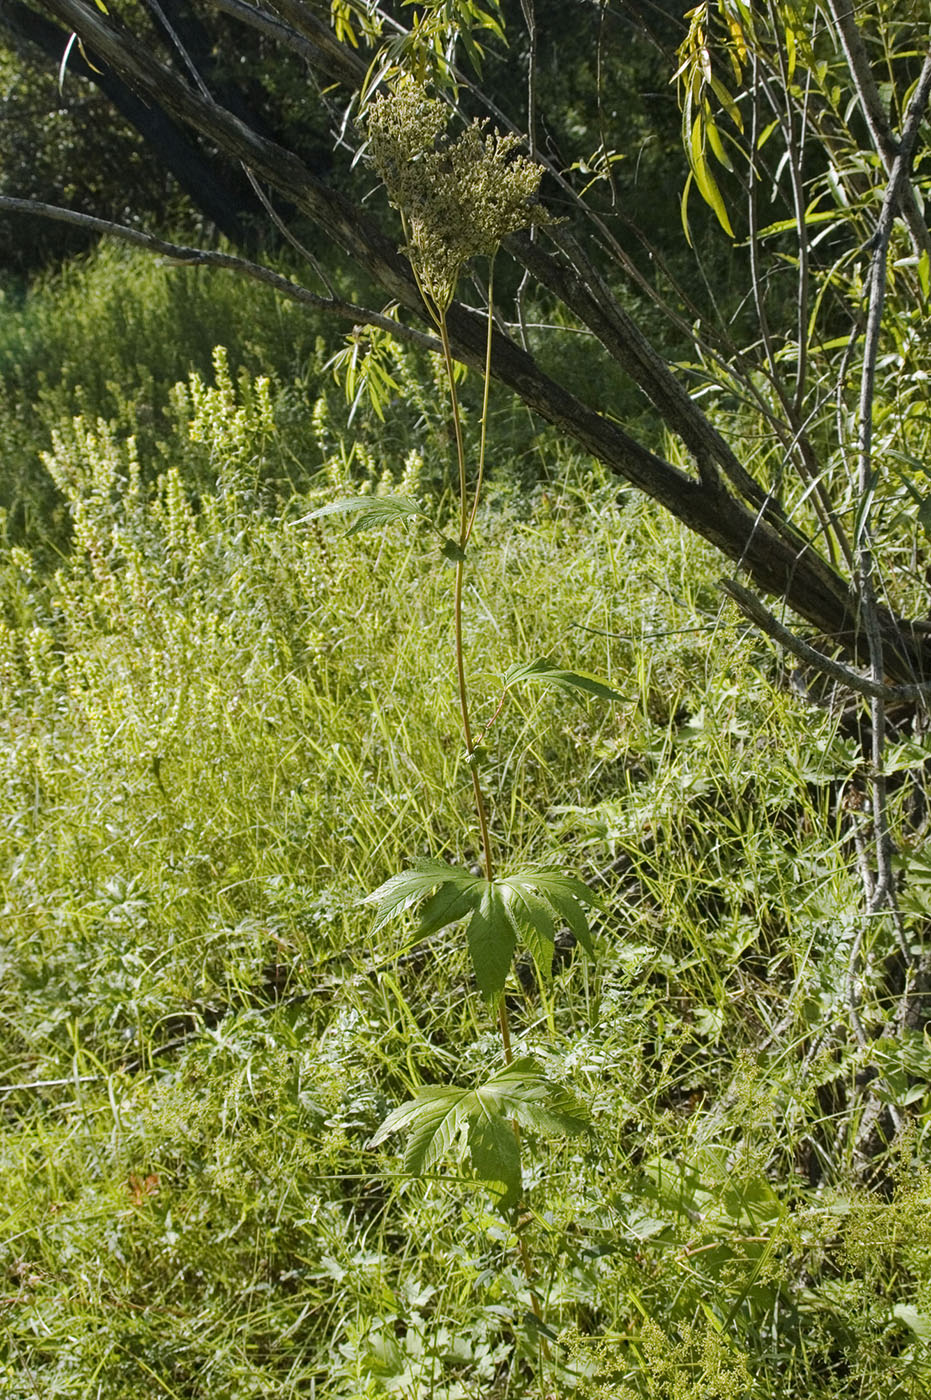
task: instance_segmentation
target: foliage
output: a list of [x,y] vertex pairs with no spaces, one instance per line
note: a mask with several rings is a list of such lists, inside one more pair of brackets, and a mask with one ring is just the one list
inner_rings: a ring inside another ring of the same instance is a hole
[[[713,285],[703,310],[675,280],[636,284],[695,338],[689,365],[665,365],[631,322],[605,269],[641,276],[605,222],[618,165],[603,122],[593,160],[548,164],[574,225],[527,238],[512,223],[536,220],[535,15],[527,9],[528,157],[517,159],[479,124],[459,143],[427,99],[417,155],[431,176],[406,235],[414,280],[370,219],[251,137],[257,173],[337,236],[393,301],[336,353],[290,311],[274,358],[261,327],[192,366],[185,338],[156,352],[177,365],[172,389],[138,329],[113,320],[159,398],[158,425],[137,422],[133,396],[112,372],[92,392],[114,412],[83,412],[58,328],[16,367],[41,300],[5,319],[7,415],[23,451],[41,449],[67,527],[6,539],[0,563],[0,685],[8,726],[0,758],[3,948],[0,1158],[6,1187],[0,1364],[10,1394],[296,1395],[674,1400],[919,1400],[929,1389],[928,1009],[927,739],[904,690],[925,645],[894,611],[926,612],[926,499],[924,154],[909,155],[927,82],[910,7],[848,11],[721,2],[691,12],[678,72],[691,180],[718,226],[747,234],[754,335],[742,344]],[[334,58],[379,121],[408,93],[397,66],[426,75],[470,112],[482,96],[455,64],[458,44],[476,71],[494,68],[504,10],[438,5],[386,37],[379,12],[337,5]],[[632,491],[488,399],[489,364],[523,399],[790,597],[870,675],[842,668],[837,690],[759,641],[715,588],[718,558]],[[533,286],[551,325],[591,334],[657,405],[668,431],[656,452],[542,374],[526,291]],[[515,197],[490,241],[444,178],[461,157],[473,173],[515,174]],[[522,270],[497,281],[514,319],[493,334],[494,279],[468,260],[505,234]],[[421,293],[440,354],[401,346]],[[453,295],[463,273],[472,277],[488,323]],[[535,489],[514,491],[517,455],[533,455]],[[107,323],[79,310],[91,361]],[[379,45],[364,81],[345,45]],[[223,112],[212,106],[210,136],[223,149]],[[426,525],[451,573],[421,548]],[[484,380],[455,369],[456,346]]]
[[[373,1139],[392,1107],[458,1077],[472,1094],[495,1073],[465,958],[443,929],[384,940],[361,901],[375,857],[386,881],[411,853],[470,871],[478,855],[458,792],[468,771],[445,667],[447,582],[405,530],[325,535],[307,516],[333,497],[339,453],[309,492],[278,508],[242,486],[242,463],[276,449],[266,434],[243,453],[244,415],[259,386],[202,382],[200,429],[175,440],[172,469],[133,459],[124,433],[62,423],[50,465],[66,490],[74,543],[54,569],[19,546],[3,552],[3,911],[4,1388],[12,1397],[96,1392],[110,1400],[153,1394],[441,1396],[529,1394],[540,1334],[525,1320],[513,1234],[441,1162],[416,1192]],[[509,660],[567,638],[580,673],[607,674],[628,701],[584,708],[558,689],[540,706],[519,686],[485,739],[482,764],[508,844],[521,866],[545,868],[567,851],[600,901],[591,913],[598,963],[580,962],[557,936],[549,983],[523,966],[509,996],[522,1089],[538,1074],[590,1106],[595,1136],[543,1132],[547,1204],[522,1227],[542,1275],[554,1388],[582,1396],[709,1395],[919,1398],[927,1387],[928,1186],[905,1141],[877,1191],[852,1184],[851,1109],[869,1059],[839,1035],[847,954],[860,903],[841,804],[857,760],[829,712],[807,708],[712,590],[714,560],[636,495],[625,496],[551,444],[548,480],[529,506],[502,494],[478,517],[489,654],[474,664],[477,693],[492,714]],[[914,1154],[925,1153],[926,1061],[894,1044],[884,1049],[917,1098]],[[198,489],[208,422],[220,486]],[[478,1138],[478,1174],[507,1176],[486,1157]],[[541,1169],[534,1153],[524,1168],[532,1192]],[[906,791],[894,819],[908,838]]]
[[[414,482],[425,492],[441,492],[453,471],[442,393],[441,358],[422,354],[385,335],[378,347],[398,385],[381,398],[368,396],[368,365],[359,369],[365,400],[352,406],[321,371],[341,354],[339,329],[302,309],[279,301],[266,289],[218,277],[204,269],[159,265],[148,257],[112,243],[33,284],[23,297],[10,290],[0,304],[0,425],[6,450],[0,500],[16,540],[60,548],[69,523],[39,454],[50,450],[53,433],[68,435],[73,417],[135,440],[144,478],[148,481],[183,458],[186,481],[209,492],[215,487],[221,444],[211,451],[208,418],[213,413],[224,432],[227,413],[244,413],[256,378],[267,379],[274,429],[261,431],[262,453],[240,441],[238,454],[254,460],[253,486],[284,501],[325,465],[335,484],[372,490],[387,474],[397,487]],[[509,441],[511,451],[494,473],[499,489],[535,478],[545,457],[534,427],[512,402],[495,407],[493,430]],[[466,444],[477,442],[479,408],[471,383],[459,387]],[[217,383],[212,354],[216,345],[229,345],[224,384]],[[198,421],[201,449],[192,451],[190,424]],[[390,422],[381,421],[390,401]]]
[[[119,219],[129,205],[134,205],[142,219],[177,223],[185,208],[164,169],[146,158],[143,140],[128,124],[114,119],[107,98],[89,83],[72,76],[62,90],[54,70],[35,61],[22,44],[8,45],[0,34],[0,193],[52,203],[64,201],[81,211]],[[34,218],[27,221],[0,216],[0,270],[21,275],[86,250],[90,241],[86,233]]]

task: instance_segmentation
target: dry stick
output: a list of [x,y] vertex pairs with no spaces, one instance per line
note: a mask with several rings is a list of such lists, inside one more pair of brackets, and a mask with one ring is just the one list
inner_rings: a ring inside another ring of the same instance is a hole
[[[257,178],[246,162],[240,160],[240,165],[253,191],[274,225],[286,240],[310,265],[324,288],[331,296],[335,295],[333,286],[314,256],[294,235],[274,208],[270,200],[263,190]],[[214,99],[205,81],[158,0],[145,0],[167,33],[182,62],[204,99],[212,103]]]
[[290,300],[359,324],[376,326],[424,349],[438,353],[442,348],[440,341],[433,336],[407,326],[385,315],[335,296],[323,297],[264,266],[236,256],[172,243],[137,229],[34,200],[0,195],[0,212],[19,213],[47,218],[115,238],[169,259],[173,265],[206,266],[232,271],[268,286]]
[[849,667],[827,656],[795,635],[770,612],[756,595],[733,579],[721,579],[719,585],[737,604],[741,611],[764,632],[802,661],[828,676],[844,687],[868,698],[880,697],[887,701],[931,701],[931,684],[920,684],[897,686],[878,684],[870,677],[863,676]]
[[[873,484],[872,435],[876,369],[886,289],[888,249],[903,180],[908,177],[920,123],[931,92],[931,54],[930,50],[913,96],[899,148],[880,211],[873,242],[870,275],[870,290],[859,403],[858,487],[864,506],[858,557],[862,606],[873,681],[882,686],[884,671],[883,644],[879,626],[870,526],[869,497]],[[888,823],[883,755],[885,724],[884,696],[877,694],[872,697],[874,819],[876,830],[878,882],[873,899],[874,911],[892,898],[892,846]]]
[[286,240],[310,266],[325,289],[331,296],[335,295],[333,285],[317,259],[292,232],[275,209],[270,199],[266,194],[254,173],[247,164],[241,161],[241,167],[254,192],[274,225]]

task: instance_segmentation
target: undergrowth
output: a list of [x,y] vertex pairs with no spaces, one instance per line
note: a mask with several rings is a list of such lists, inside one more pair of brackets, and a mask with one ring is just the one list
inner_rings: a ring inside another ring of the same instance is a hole
[[[388,1110],[422,1085],[483,1068],[496,1053],[458,939],[442,931],[425,943],[375,937],[363,896],[413,854],[477,864],[455,692],[448,675],[447,580],[404,529],[346,539],[305,518],[339,491],[436,488],[439,512],[454,512],[442,479],[409,442],[366,465],[336,422],[314,436],[314,474],[289,494],[263,485],[278,439],[276,385],[229,373],[222,355],[174,390],[170,461],[151,441],[132,448],[129,422],[58,421],[46,465],[66,510],[71,543],[56,562],[13,542],[2,553],[2,875],[0,1376],[6,1396],[365,1397],[443,1400],[537,1396],[531,1365],[538,1339],[521,1310],[513,1237],[487,1200],[445,1172],[421,1184],[404,1177],[392,1146],[367,1146]],[[550,443],[545,472],[531,493],[503,473],[476,522],[485,563],[467,610],[484,639],[471,664],[477,713],[495,706],[501,670],[515,657],[546,653],[603,676],[631,699],[610,709],[518,695],[493,729],[484,766],[497,824],[518,859],[541,863],[563,850],[604,901],[593,964],[562,943],[555,991],[524,967],[508,1005],[516,1047],[554,1070],[593,1108],[594,1136],[548,1149],[544,1209],[529,1178],[526,1222],[551,1338],[543,1392],[592,1400],[918,1399],[929,1389],[931,1184],[922,1171],[928,1055],[920,1035],[882,1050],[919,1108],[911,1134],[858,1185],[851,1160],[853,1092],[868,1062],[843,1033],[846,964],[861,899],[842,809],[854,751],[829,711],[802,703],[774,657],[717,598],[713,554],[656,511]]]

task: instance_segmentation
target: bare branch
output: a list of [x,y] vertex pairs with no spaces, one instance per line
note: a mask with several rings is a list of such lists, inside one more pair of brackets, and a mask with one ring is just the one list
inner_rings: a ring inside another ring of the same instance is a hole
[[861,674],[825,655],[799,638],[780,622],[753,593],[732,579],[721,579],[718,585],[760,629],[802,661],[851,691],[869,698],[876,697],[889,701],[922,702],[931,700],[931,684],[891,686],[878,683],[872,678]]
[[[899,149],[888,123],[879,89],[873,74],[866,48],[855,18],[852,0],[828,0],[830,12],[837,28],[849,72],[868,126],[872,142],[891,178]],[[910,184],[900,186],[896,199],[907,224],[916,256],[927,251],[931,257],[931,238],[912,188]]]
[[164,257],[179,265],[212,267],[231,271],[267,285],[289,300],[361,325],[368,325],[386,330],[397,338],[438,353],[442,347],[437,339],[383,314],[334,296],[323,297],[264,266],[233,255],[174,244],[137,229],[37,201],[0,195],[0,212],[26,214],[43,217],[80,227],[103,236],[110,236]]

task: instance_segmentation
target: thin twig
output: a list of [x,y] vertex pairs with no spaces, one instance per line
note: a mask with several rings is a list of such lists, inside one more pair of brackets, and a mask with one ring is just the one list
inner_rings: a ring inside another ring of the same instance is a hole
[[892,686],[877,682],[870,676],[864,676],[851,668],[825,655],[795,635],[770,612],[755,594],[732,579],[721,579],[718,584],[737,604],[743,613],[756,623],[759,628],[798,658],[853,692],[872,698],[878,696],[887,701],[906,701],[911,702],[931,700],[931,684]]
[[[910,104],[903,133],[882,204],[873,241],[870,277],[870,293],[865,336],[859,407],[858,484],[863,508],[858,553],[858,570],[863,621],[869,648],[871,678],[878,688],[871,696],[872,740],[872,791],[877,870],[877,880],[870,904],[870,913],[887,906],[894,909],[893,845],[888,820],[886,782],[884,767],[885,712],[883,643],[879,621],[870,525],[869,498],[873,488],[872,438],[876,372],[886,291],[888,250],[901,187],[910,170],[920,123],[931,94],[931,56],[929,52]],[[908,964],[911,954],[896,922],[896,936]]]
[[[881,95],[872,70],[862,35],[857,25],[851,0],[828,0],[828,5],[838,33],[852,82],[867,123],[874,149],[880,157],[891,180],[899,148],[889,127]],[[931,239],[911,184],[899,189],[896,198],[908,228],[915,256],[925,252],[931,255]]]
[[101,235],[112,237],[170,259],[173,264],[195,266],[201,265],[232,271],[269,286],[288,299],[355,323],[379,327],[406,341],[432,352],[441,352],[442,346],[438,338],[407,326],[385,315],[335,296],[323,297],[264,266],[233,255],[175,244],[140,230],[38,201],[0,195],[0,211],[38,216],[73,225]]

